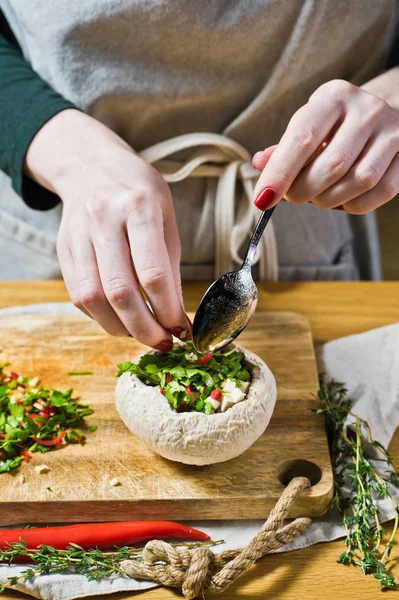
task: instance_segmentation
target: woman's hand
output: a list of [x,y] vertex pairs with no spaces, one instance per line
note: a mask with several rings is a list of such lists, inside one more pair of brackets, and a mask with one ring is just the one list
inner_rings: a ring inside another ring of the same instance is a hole
[[311,203],[321,208],[332,208],[342,210],[350,214],[362,214],[373,210],[395,197],[399,192],[399,111],[377,96],[342,80],[334,80],[322,85],[310,98],[308,103],[294,114],[279,144],[256,154],[253,160],[254,167],[262,171],[255,189],[255,204],[262,210],[273,207],[283,198],[294,204]]
[[[132,336],[142,343],[164,351],[170,350],[172,343],[171,331],[178,338],[189,326],[183,307],[180,276],[180,244],[171,195],[168,186],[156,170],[139,158],[125,142],[105,126],[77,110],[66,110],[53,117],[38,133],[30,146],[26,160],[26,168],[31,177],[60,196],[63,202],[63,214],[57,242],[58,255],[65,282],[73,304],[93,318],[110,334],[120,336]],[[140,291],[141,286],[151,305],[153,314],[149,309]]]

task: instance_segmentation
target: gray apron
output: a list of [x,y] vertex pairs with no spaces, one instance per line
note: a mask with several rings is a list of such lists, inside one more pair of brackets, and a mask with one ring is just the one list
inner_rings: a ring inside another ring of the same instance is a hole
[[[302,106],[317,87],[331,79],[342,78],[359,85],[381,72],[392,38],[396,6],[395,0],[250,0],[211,1],[185,0],[62,0],[44,3],[39,0],[0,0],[0,4],[30,64],[54,89],[118,133],[138,152],[171,138],[197,132],[213,132],[238,143],[248,156],[278,141],[293,113]],[[277,276],[279,280],[375,279],[380,277],[377,229],[374,215],[350,217],[337,211],[323,211],[311,205],[294,206],[281,202],[273,217],[274,231],[262,251],[278,261]],[[170,183],[182,244],[182,276],[187,280],[211,279],[226,263],[234,266],[240,255],[236,246],[245,246],[242,233],[230,244],[223,226],[223,197],[216,202],[218,183],[213,176],[196,176]],[[11,189],[7,176],[0,174],[0,277],[12,279],[46,279],[60,276],[55,247],[62,206],[43,213],[29,209]],[[249,206],[239,176],[226,203],[226,214],[233,215],[233,226],[237,232]],[[183,165],[205,149],[191,147],[178,154]],[[231,164],[238,161],[236,172],[249,167],[234,154],[220,166],[232,170]],[[276,269],[259,268],[260,279],[275,278]],[[247,230],[254,221],[247,220]]]

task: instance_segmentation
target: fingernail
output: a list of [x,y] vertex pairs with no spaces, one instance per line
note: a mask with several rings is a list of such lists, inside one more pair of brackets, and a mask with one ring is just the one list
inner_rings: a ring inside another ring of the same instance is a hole
[[334,210],[344,211],[345,210],[343,205],[342,205],[335,207]]
[[268,187],[264,189],[263,189],[257,197],[254,202],[257,207],[261,210],[267,210],[270,206],[275,198],[276,194],[274,190],[272,188]]
[[174,327],[176,328],[171,328],[170,330],[173,336],[179,339],[181,339],[181,337],[187,337],[187,328],[179,327]]
[[173,347],[173,345],[174,345],[172,340],[166,339],[167,340],[163,340],[161,343],[154,347],[155,349],[161,351],[159,352],[165,353],[169,352]]

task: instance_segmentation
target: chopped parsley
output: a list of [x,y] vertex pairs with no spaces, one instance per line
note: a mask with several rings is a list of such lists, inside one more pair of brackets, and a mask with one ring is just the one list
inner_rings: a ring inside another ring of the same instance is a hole
[[211,415],[215,410],[211,403],[207,400],[216,389],[223,393],[222,385],[227,379],[239,385],[245,382],[250,382],[252,377],[252,369],[246,360],[244,353],[230,347],[214,354],[199,354],[191,342],[184,345],[176,344],[170,352],[166,353],[146,354],[141,357],[138,363],[126,362],[118,365],[119,370],[118,377],[127,372],[134,374],[145,384],[151,386],[159,386],[172,408],[179,412],[200,412]]
[[42,387],[38,377],[28,377],[6,370],[7,364],[0,366],[0,473],[7,472],[19,466],[23,462],[28,462],[32,452],[45,453],[60,446],[64,443],[82,443],[84,437],[82,432],[79,428],[84,423],[83,418],[95,412],[86,405],[78,403],[76,398],[72,398],[72,389],[64,392],[48,387]]

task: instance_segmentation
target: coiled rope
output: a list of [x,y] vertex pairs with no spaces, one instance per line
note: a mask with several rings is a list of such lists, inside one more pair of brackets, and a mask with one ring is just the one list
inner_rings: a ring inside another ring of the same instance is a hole
[[127,560],[121,563],[120,568],[131,578],[153,581],[168,587],[179,588],[187,600],[192,600],[207,593],[217,594],[222,592],[249,569],[259,558],[288,544],[296,537],[307,529],[311,522],[310,518],[299,518],[282,527],[284,520],[300,495],[310,486],[309,479],[299,477],[291,480],[283,492],[262,528],[245,548],[240,550],[228,550],[215,555],[209,547],[200,547],[193,550],[186,548],[176,548],[163,541],[152,541],[147,543],[144,549],[142,562]]

